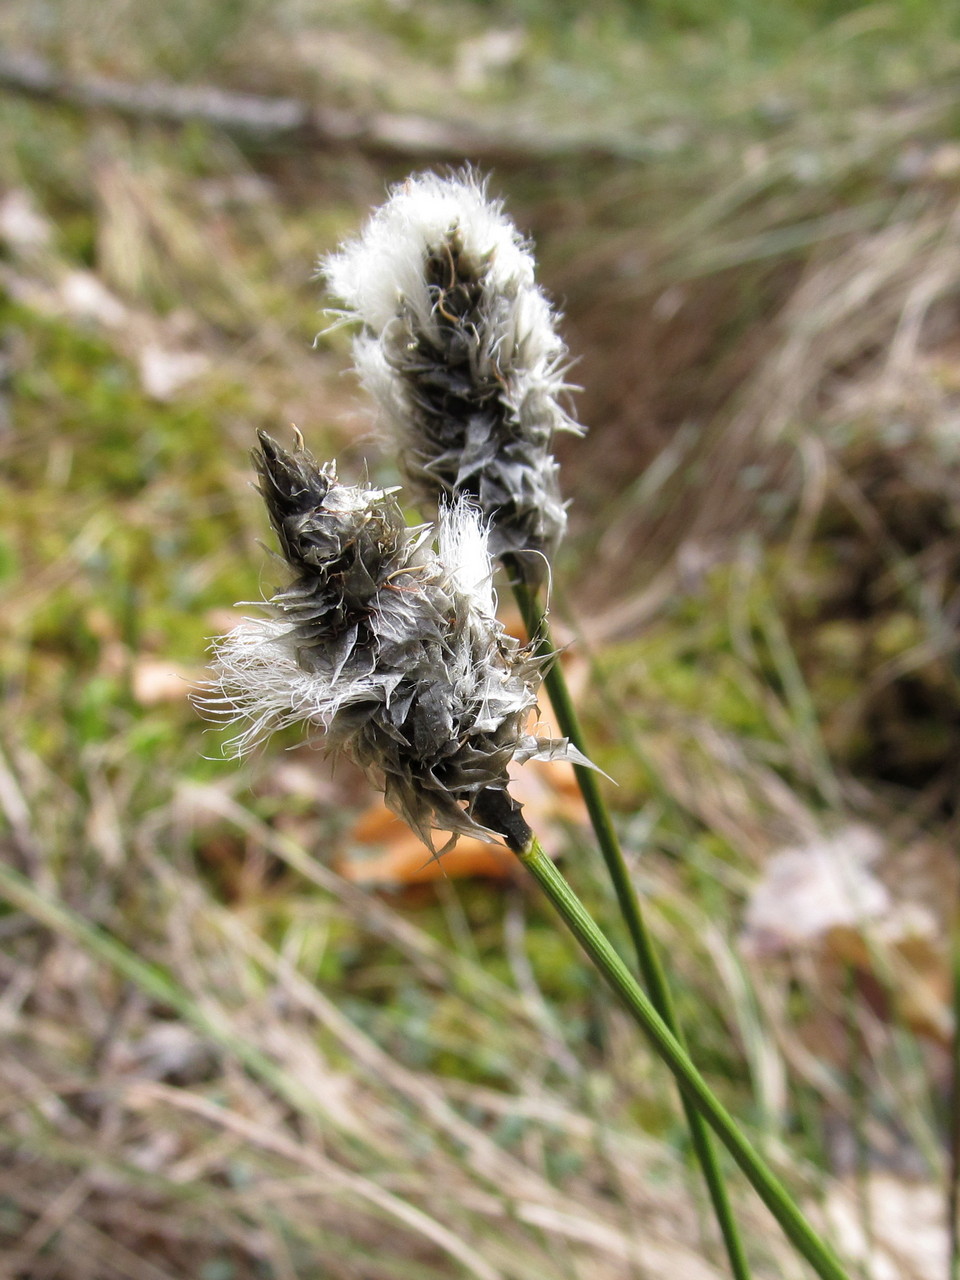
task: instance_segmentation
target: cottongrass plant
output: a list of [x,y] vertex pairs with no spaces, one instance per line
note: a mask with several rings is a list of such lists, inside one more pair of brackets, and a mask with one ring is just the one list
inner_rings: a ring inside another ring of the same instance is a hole
[[426,529],[407,529],[389,491],[340,484],[333,466],[320,467],[302,447],[291,455],[264,436],[256,460],[263,495],[293,581],[270,601],[271,617],[246,620],[215,643],[215,679],[202,705],[242,727],[227,747],[241,753],[279,726],[301,722],[324,733],[325,746],[350,753],[427,841],[432,825],[502,840],[531,872],[597,968],[676,1077],[690,1102],[715,1130],[796,1245],[824,1280],[846,1280],[845,1272],[706,1084],[683,1048],[540,845],[508,790],[507,765],[515,759],[579,757],[568,741],[533,738],[523,725],[535,702],[538,665],[495,621],[489,584],[490,566],[480,524],[467,509],[455,509],[442,519],[435,552]]
[[[291,455],[264,436],[255,458],[261,489],[293,581],[270,601],[270,618],[246,621],[215,644],[216,675],[206,708],[243,725],[229,746],[241,752],[275,728],[301,720],[321,733],[328,749],[348,752],[429,845],[431,828],[503,840],[535,878],[599,972],[677,1078],[735,1277],[749,1272],[704,1121],[712,1127],[800,1252],[824,1280],[846,1280],[845,1270],[706,1084],[676,1034],[670,1001],[606,810],[586,794],[653,999],[647,996],[540,845],[509,792],[507,766],[533,757],[572,760],[581,779],[591,771],[575,740],[537,738],[525,728],[536,701],[548,632],[534,589],[566,525],[550,443],[555,430],[573,425],[559,406],[563,352],[546,299],[535,284],[532,254],[472,174],[446,179],[426,175],[402,185],[359,240],[328,262],[329,281],[365,326],[356,350],[361,372],[398,431],[402,467],[421,497],[440,508],[437,528],[407,529],[391,491],[340,484],[333,466],[319,467],[302,446]],[[490,549],[513,570],[540,646],[533,651],[508,638],[495,618]]]

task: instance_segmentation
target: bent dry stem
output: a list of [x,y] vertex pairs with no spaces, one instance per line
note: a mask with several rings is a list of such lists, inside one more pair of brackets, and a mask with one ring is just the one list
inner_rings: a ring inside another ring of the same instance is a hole
[[[638,966],[656,1011],[681,1045],[685,1044],[674,1010],[670,990],[629,875],[624,856],[594,771],[575,764],[573,768],[637,956]],[[700,1165],[735,1280],[749,1280],[750,1271],[717,1156],[706,1123],[688,1097],[681,1090],[681,1099],[696,1159]],[[530,639],[544,658],[556,653],[546,619],[533,590],[523,581],[521,565],[511,562],[515,596]],[[558,661],[553,661],[544,678],[561,733],[583,754],[587,755],[579,719]]]
[[799,1253],[809,1262],[821,1280],[851,1280],[838,1257],[813,1229],[785,1188],[744,1136],[731,1115],[717,1099],[681,1045],[520,816],[517,807],[504,792],[488,792],[477,802],[484,822],[503,833],[506,842],[534,878],[611,989],[650,1040],[656,1052],[674,1074],[684,1094],[714,1130]]

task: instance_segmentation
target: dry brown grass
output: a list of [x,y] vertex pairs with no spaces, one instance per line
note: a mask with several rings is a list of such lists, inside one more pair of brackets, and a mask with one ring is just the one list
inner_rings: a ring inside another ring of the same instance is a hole
[[[0,193],[29,196],[49,237],[29,245],[3,233],[3,360],[12,380],[0,442],[11,527],[0,542],[5,717],[0,762],[1,922],[0,1268],[20,1280],[349,1277],[721,1276],[719,1252],[682,1150],[669,1084],[517,887],[419,889],[391,897],[359,890],[330,869],[364,796],[349,773],[329,777],[306,750],[259,760],[242,773],[211,762],[179,677],[144,693],[159,661],[191,673],[233,599],[257,595],[263,521],[246,479],[253,429],[296,421],[316,447],[393,481],[348,378],[342,337],[309,347],[320,321],[310,264],[379,199],[389,168],[354,158],[247,155],[223,141],[4,103]],[[541,245],[547,282],[564,302],[590,436],[564,459],[577,531],[556,596],[583,632],[573,660],[601,760],[623,785],[614,797],[636,878],[667,956],[695,1053],[782,1173],[858,1258],[874,1200],[872,1280],[935,1274],[943,1152],[945,928],[953,899],[960,713],[956,687],[958,249],[955,48],[896,49],[867,74],[850,23],[770,70],[693,40],[683,57],[625,41],[605,45],[619,80],[596,130],[633,129],[651,141],[645,164],[494,176]],[[115,40],[133,20],[117,3],[61,52],[74,68],[169,73],[182,42],[196,37],[190,76],[218,73],[233,87],[313,92],[321,68],[340,67],[331,97],[443,112],[456,60],[383,20],[368,46],[340,10],[330,43],[277,26],[258,49],[247,9],[231,31],[150,19],[170,48]],[[882,833],[889,916],[769,957],[741,945],[743,907],[776,851],[849,831],[854,820]],[[577,96],[553,87],[535,32],[515,68],[528,124],[552,107],[570,127]],[[761,1211],[734,1183],[758,1276],[801,1276]],[[143,366],[148,351],[200,358],[158,395]],[[892,926],[918,905],[937,923],[912,952]],[[567,861],[601,911],[608,906],[574,832]],[[513,102],[495,75],[487,85],[493,126]],[[917,1244],[905,1249],[892,1204],[907,1206]],[[642,64],[646,95],[628,96]],[[482,108],[460,87],[457,109]],[[382,53],[398,91],[382,87]]]

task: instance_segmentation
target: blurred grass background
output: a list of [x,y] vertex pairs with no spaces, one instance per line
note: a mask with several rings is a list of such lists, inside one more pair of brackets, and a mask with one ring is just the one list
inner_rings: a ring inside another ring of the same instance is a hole
[[[186,701],[210,635],[276,584],[247,456],[257,430],[302,429],[313,452],[392,484],[395,475],[349,374],[348,336],[324,334],[314,260],[352,232],[391,181],[432,160],[478,159],[539,252],[544,282],[563,309],[587,439],[561,442],[573,530],[556,572],[555,615],[621,831],[665,955],[695,1059],[788,1183],[870,1280],[944,1275],[951,1018],[947,940],[956,898],[960,701],[955,637],[960,609],[960,51],[954,7],[940,3],[594,4],[215,0],[208,4],[9,0],[0,13],[0,624],[0,875],[9,906],[0,918],[0,1269],[19,1280],[474,1277],[713,1277],[725,1273],[670,1084],[523,884],[500,880],[357,888],[355,824],[371,803],[364,786],[292,737],[236,769]],[[357,126],[347,140],[131,118],[91,92],[83,105],[33,99],[13,73],[39,58],[66,85],[207,86],[328,109]],[[550,792],[536,803],[568,872],[615,932],[615,910],[584,833]],[[803,1276],[760,1207],[730,1172],[758,1276]]]

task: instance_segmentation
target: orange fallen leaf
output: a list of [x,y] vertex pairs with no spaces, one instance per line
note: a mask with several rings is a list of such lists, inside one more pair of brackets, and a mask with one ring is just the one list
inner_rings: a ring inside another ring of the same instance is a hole
[[[503,880],[517,876],[518,861],[505,847],[462,836],[454,848],[438,857],[433,857],[416,834],[378,799],[359,819],[347,838],[350,848],[378,848],[380,852],[367,856],[344,855],[337,866],[341,876],[355,883],[405,885],[429,883],[439,879],[476,877]],[[511,792],[524,806],[525,816],[539,836],[553,842],[565,823],[583,823],[587,818],[572,768],[569,764],[532,761],[517,770],[511,781]],[[440,849],[448,837],[438,832],[435,842]]]
[[[507,849],[469,837],[462,837],[454,848],[440,857],[433,857],[416,834],[400,819],[383,807],[364,814],[351,834],[353,843],[371,846],[382,846],[384,852],[370,857],[345,858],[338,867],[344,878],[362,884],[399,884],[408,885],[432,882],[442,877],[459,878],[474,876],[505,880],[516,873],[516,860]],[[445,836],[438,833],[438,847],[442,847]]]

